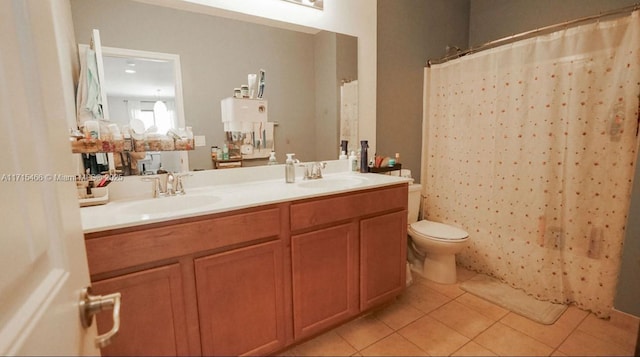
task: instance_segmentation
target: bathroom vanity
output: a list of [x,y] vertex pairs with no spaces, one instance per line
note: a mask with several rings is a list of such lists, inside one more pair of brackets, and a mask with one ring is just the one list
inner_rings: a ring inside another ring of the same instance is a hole
[[[325,331],[397,296],[405,287],[408,179],[372,174],[349,174],[345,175],[327,175],[325,179],[286,184],[283,179],[214,187],[209,193],[221,199],[202,208],[155,219],[107,222],[101,229],[97,224],[85,232],[87,253],[94,294],[118,292],[122,293],[121,328],[113,343],[101,351],[109,355],[263,355],[277,352],[293,344]],[[115,211],[131,203],[125,200],[82,212],[84,221],[90,212],[102,214],[111,209]],[[108,331],[112,324],[110,314],[99,314],[98,319],[99,334]]]

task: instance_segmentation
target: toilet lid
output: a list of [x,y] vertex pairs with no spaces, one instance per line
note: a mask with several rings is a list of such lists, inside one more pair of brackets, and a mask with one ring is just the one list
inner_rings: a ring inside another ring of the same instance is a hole
[[410,225],[410,228],[414,231],[420,234],[440,239],[455,240],[464,239],[468,237],[468,233],[461,229],[448,225],[436,222],[425,220],[421,220]]

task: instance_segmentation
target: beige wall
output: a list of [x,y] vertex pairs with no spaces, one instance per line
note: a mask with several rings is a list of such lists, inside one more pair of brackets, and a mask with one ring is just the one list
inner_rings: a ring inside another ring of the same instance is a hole
[[320,11],[279,0],[190,0],[186,1],[166,0],[138,0],[140,1],[206,12],[228,17],[270,23],[277,21],[278,26],[292,27],[300,26],[335,32],[358,37],[358,51],[359,109],[359,137],[369,140],[370,146],[375,149],[376,145],[376,70],[377,34],[376,30],[377,18],[377,5],[375,0],[324,0],[324,10]]
[[398,151],[403,168],[410,169],[415,180],[420,183],[423,99],[423,71],[427,59],[440,57],[444,54],[446,45],[467,47],[469,0],[378,0],[378,43],[377,130],[378,154],[391,156]]

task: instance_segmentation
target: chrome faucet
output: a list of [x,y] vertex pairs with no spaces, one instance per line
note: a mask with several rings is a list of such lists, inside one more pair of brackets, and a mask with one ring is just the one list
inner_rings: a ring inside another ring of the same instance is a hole
[[303,179],[306,180],[317,179],[321,179],[322,177],[322,169],[326,168],[326,162],[315,162],[305,165],[304,166],[305,170]]
[[185,193],[184,186],[182,180],[183,177],[187,176],[191,176],[191,174],[177,174],[170,172],[165,173],[161,173],[152,177],[146,177],[141,180],[147,182],[152,182],[152,194],[153,198],[161,197],[166,196],[184,195]]
[[176,194],[175,189],[174,189],[176,177],[175,176],[172,172],[168,172],[166,175],[165,180],[165,191],[166,195],[173,196]]

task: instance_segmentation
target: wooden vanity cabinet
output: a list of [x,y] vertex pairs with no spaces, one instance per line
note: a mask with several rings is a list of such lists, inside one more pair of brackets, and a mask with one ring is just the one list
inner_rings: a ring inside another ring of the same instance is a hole
[[[104,355],[265,355],[276,352],[293,343],[320,333],[398,295],[405,287],[407,184],[391,186],[315,198],[115,230],[85,234],[85,241],[94,294],[122,293],[121,329],[112,344],[102,350]],[[103,312],[97,319],[99,333],[104,333],[112,327],[111,315]]]
[[398,185],[377,189],[295,202],[291,206],[291,241],[294,335],[296,339],[308,337],[355,316],[361,312],[391,299],[401,293],[405,284],[408,185]]
[[[104,355],[222,355],[268,354],[284,347],[285,316],[283,238],[288,237],[280,228],[288,216],[288,205],[277,205],[118,230],[87,234],[85,240],[94,293],[103,294],[118,292],[122,295],[121,330],[110,345],[102,349]],[[105,333],[112,325],[110,313],[98,314],[98,330]]]

